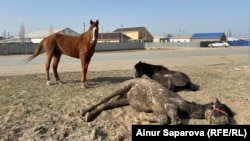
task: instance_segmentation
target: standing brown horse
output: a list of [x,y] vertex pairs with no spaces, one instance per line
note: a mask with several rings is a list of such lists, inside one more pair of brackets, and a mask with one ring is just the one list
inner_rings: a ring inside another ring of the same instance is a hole
[[93,22],[95,21],[90,20],[90,26],[88,30],[84,33],[78,36],[74,36],[56,33],[49,36],[43,39],[37,47],[34,52],[33,55],[25,60],[30,61],[41,53],[43,48],[47,56],[46,65],[46,75],[47,85],[51,85],[50,80],[49,74],[50,64],[53,57],[53,71],[57,82],[61,83],[57,70],[61,55],[64,54],[72,57],[79,58],[80,58],[81,62],[82,70],[82,76],[81,78],[82,88],[86,88],[87,84],[86,81],[86,77],[89,63],[95,51],[95,47],[97,42],[98,36],[99,26],[98,28],[99,22],[100,21]]

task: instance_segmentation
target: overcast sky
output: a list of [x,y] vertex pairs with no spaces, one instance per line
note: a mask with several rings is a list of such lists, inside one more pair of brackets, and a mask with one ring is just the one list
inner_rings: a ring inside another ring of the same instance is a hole
[[124,1],[118,0],[50,0],[36,0],[32,1],[28,0],[6,0],[1,2],[0,15],[0,36],[5,31],[11,35],[17,35],[21,25],[23,23],[25,27],[26,33],[39,29],[48,29],[52,26],[55,28],[64,28],[68,27],[79,33],[83,33],[83,23],[85,23],[85,28],[87,29],[89,25],[89,21],[98,19],[100,24],[100,32],[111,32],[118,28],[125,27],[136,27],[143,26],[147,28],[152,35],[175,34],[191,34],[203,32],[222,32],[226,33],[231,31],[234,36],[241,37],[249,37],[250,15],[250,0],[169,0],[128,0]]

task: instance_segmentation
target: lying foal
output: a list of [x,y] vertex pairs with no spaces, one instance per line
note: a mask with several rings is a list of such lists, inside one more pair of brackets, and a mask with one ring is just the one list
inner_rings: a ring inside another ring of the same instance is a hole
[[140,119],[161,124],[173,124],[177,125],[182,123],[181,118],[205,119],[209,120],[210,124],[230,124],[230,119],[234,114],[227,105],[223,104],[217,99],[213,102],[205,104],[200,104],[193,102],[189,102],[184,99],[179,95],[169,90],[165,87],[159,83],[151,79],[147,78],[136,78],[134,79],[128,80],[118,85],[114,91],[106,97],[102,99],[94,105],[85,110],[82,111],[82,116],[85,116],[85,121],[91,121],[103,111],[109,109],[116,108],[124,106],[130,106],[137,111],[141,113],[140,115]]
[[145,74],[146,75],[150,78],[162,84],[167,88],[172,91],[176,92],[182,90],[188,90],[195,91],[199,89],[199,85],[193,83],[188,75],[182,72],[178,71],[169,70],[167,67],[161,65],[157,65],[149,64],[141,61],[134,65],[135,71],[135,78],[141,77]]

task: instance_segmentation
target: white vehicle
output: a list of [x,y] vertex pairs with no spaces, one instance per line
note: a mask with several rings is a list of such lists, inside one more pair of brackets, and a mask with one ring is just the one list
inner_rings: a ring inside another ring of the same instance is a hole
[[231,45],[227,42],[224,41],[220,42],[211,43],[207,46],[212,48],[215,47],[228,47]]

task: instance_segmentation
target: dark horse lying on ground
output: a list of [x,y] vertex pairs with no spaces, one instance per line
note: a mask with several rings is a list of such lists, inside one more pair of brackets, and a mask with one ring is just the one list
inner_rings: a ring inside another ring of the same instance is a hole
[[90,26],[88,30],[84,33],[78,36],[74,36],[56,33],[49,36],[43,39],[37,47],[34,52],[33,55],[25,60],[30,61],[41,53],[43,48],[47,56],[46,65],[46,75],[47,85],[51,85],[50,80],[49,73],[50,65],[52,58],[54,58],[53,65],[53,69],[56,81],[60,83],[61,83],[57,70],[61,55],[64,54],[72,57],[79,58],[80,58],[81,62],[82,70],[82,76],[81,81],[83,89],[87,86],[86,79],[87,72],[90,61],[95,51],[95,47],[97,42],[99,30],[99,21],[93,22],[95,21],[90,20]]
[[150,78],[162,84],[167,88],[172,91],[176,92],[182,90],[188,90],[195,91],[199,89],[199,85],[192,83],[188,75],[182,72],[170,70],[168,68],[161,65],[157,65],[149,64],[141,61],[134,65],[135,71],[135,78],[141,77],[145,74],[146,75]]
[[140,120],[146,120],[150,122],[154,122],[162,124],[182,124],[181,118],[205,119],[209,120],[209,124],[231,124],[234,114],[228,106],[222,103],[217,99],[213,102],[206,104],[199,104],[192,102],[187,101],[177,94],[169,90],[165,87],[159,83],[151,79],[147,78],[136,78],[134,79],[128,80],[118,85],[114,91],[109,95],[105,97],[95,104],[88,109],[81,112],[81,115],[84,116],[86,121],[91,121],[101,113],[102,111],[114,108],[131,105],[130,106],[134,109],[140,113]]

